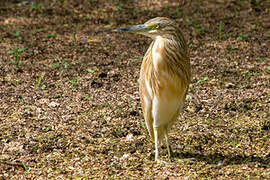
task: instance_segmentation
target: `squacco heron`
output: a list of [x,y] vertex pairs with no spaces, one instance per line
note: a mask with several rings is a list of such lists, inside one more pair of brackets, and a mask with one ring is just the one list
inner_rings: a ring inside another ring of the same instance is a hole
[[175,22],[165,17],[156,17],[143,24],[115,29],[114,32],[125,31],[132,32],[150,37],[153,41],[145,54],[140,71],[140,84],[139,88],[141,104],[144,117],[148,131],[155,144],[155,160],[160,162],[159,155],[158,146],[163,140],[165,137],[169,160],[171,160],[171,150],[168,138],[168,133],[174,123],[183,109],[184,103],[188,89],[191,77],[189,54],[189,49],[182,33]]

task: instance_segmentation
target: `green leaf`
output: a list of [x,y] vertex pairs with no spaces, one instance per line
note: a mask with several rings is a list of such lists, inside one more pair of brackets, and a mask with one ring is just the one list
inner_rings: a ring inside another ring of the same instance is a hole
[[30,31],[34,34],[35,34],[39,33],[43,31],[43,29],[39,29],[35,30]]
[[46,35],[48,36],[46,37],[57,37],[57,34],[50,33]]
[[237,38],[237,40],[243,40],[243,39],[248,37],[249,35],[250,34],[241,33]]
[[22,165],[25,171],[29,170],[28,169],[25,163],[23,162],[22,161]]
[[42,85],[41,88],[42,90],[46,89],[46,85]]
[[15,36],[19,39],[17,40],[22,40],[22,37],[20,35],[20,31],[16,31]]
[[264,62],[264,60],[267,58],[263,57],[258,57],[259,61]]
[[73,33],[73,39],[76,43],[77,41],[77,32],[75,30]]
[[29,105],[25,105],[24,108],[27,109],[28,109],[32,110],[33,108],[33,106]]
[[220,21],[218,29],[219,37],[219,41],[221,41],[222,33],[222,25]]
[[192,25],[193,24],[192,20],[187,19],[187,21],[186,19],[187,24]]
[[10,54],[15,53],[15,51],[13,50],[11,50],[6,53]]
[[40,8],[43,4],[44,3],[36,3],[38,4],[33,3],[32,5],[31,3],[31,8],[36,9]]
[[270,66],[267,66],[267,70],[270,71]]
[[237,37],[237,40],[242,40],[242,37],[238,36],[240,37]]
[[140,60],[140,61],[144,59],[143,58],[142,56],[138,56],[140,57],[132,58],[131,61],[135,61]]
[[208,79],[207,75],[206,77],[204,77],[196,82],[201,83],[202,83],[208,80]]
[[241,89],[245,87],[244,86],[240,84],[238,84],[237,87]]
[[89,73],[93,73],[96,72],[92,69],[88,68],[87,71]]
[[203,80],[204,81],[208,80],[208,77],[204,77]]
[[18,49],[18,52],[22,52],[27,49],[23,47],[23,48]]
[[41,83],[41,81],[43,77],[41,76],[39,76],[37,80],[37,87],[39,87]]

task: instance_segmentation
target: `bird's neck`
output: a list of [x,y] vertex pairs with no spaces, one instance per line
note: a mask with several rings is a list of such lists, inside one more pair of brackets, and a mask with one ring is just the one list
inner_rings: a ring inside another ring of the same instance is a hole
[[[178,40],[177,37],[167,38],[165,38],[161,36],[157,36],[154,40],[152,47],[152,60],[151,58],[152,62],[154,68],[156,72],[160,72],[165,71],[169,69],[176,69],[180,67],[186,67],[183,69],[189,69],[189,58],[188,51],[185,47],[185,41],[181,40]],[[174,39],[171,38],[176,38]]]
[[160,36],[157,36],[154,41],[153,43],[152,54],[152,61],[154,68],[156,71],[160,71],[160,69],[164,66],[166,62],[164,61],[166,57],[165,50],[165,46],[167,42],[165,41],[168,41]]

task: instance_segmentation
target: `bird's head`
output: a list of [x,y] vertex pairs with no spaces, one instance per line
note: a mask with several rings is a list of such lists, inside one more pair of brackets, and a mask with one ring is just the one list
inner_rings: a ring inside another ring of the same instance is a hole
[[122,31],[131,32],[144,35],[150,37],[154,39],[158,36],[163,36],[172,35],[178,31],[177,25],[171,20],[169,18],[161,17],[157,17],[152,19],[151,19],[144,23],[145,24],[134,25],[134,26],[118,28],[113,30],[115,32],[120,32]]

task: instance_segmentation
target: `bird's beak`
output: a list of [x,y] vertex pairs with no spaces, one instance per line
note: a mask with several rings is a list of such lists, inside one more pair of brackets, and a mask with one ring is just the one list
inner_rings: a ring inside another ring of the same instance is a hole
[[146,32],[152,29],[148,26],[143,24],[139,24],[141,25],[137,25],[128,27],[124,27],[118,28],[113,30],[113,32],[119,32],[124,31],[138,33]]

